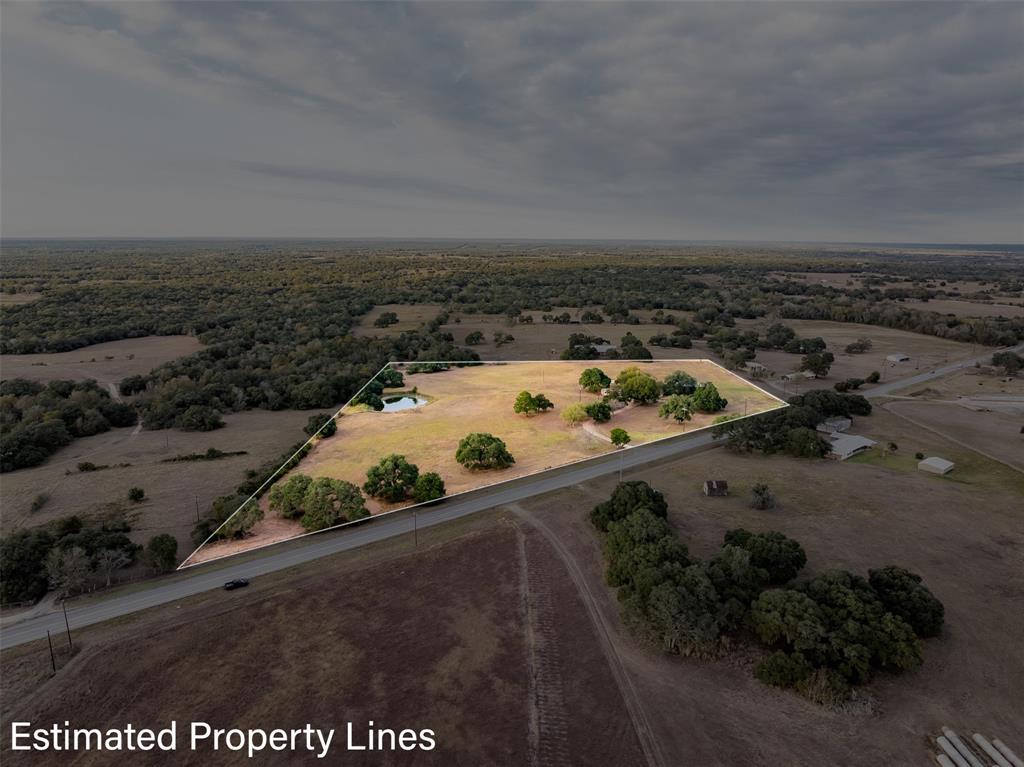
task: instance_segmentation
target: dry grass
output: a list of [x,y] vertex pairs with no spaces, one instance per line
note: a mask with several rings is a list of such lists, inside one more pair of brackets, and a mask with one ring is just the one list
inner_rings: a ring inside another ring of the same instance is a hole
[[[389,453],[402,454],[422,472],[439,472],[450,496],[611,452],[615,449],[606,438],[611,429],[624,424],[636,444],[688,432],[710,425],[717,415],[752,414],[778,406],[778,401],[713,363],[686,360],[640,363],[641,368],[659,379],[676,370],[686,370],[699,381],[713,381],[729,402],[727,409],[716,415],[698,414],[686,425],[658,417],[656,405],[631,408],[613,416],[610,422],[589,428],[567,426],[559,414],[564,407],[579,402],[597,402],[601,397],[581,392],[577,382],[583,369],[597,365],[611,377],[637,362],[619,361],[494,364],[452,369],[442,373],[406,375],[406,391],[415,387],[432,401],[414,410],[386,413],[351,407],[342,411],[336,436],[320,441],[293,472],[342,479],[361,487],[368,469]],[[459,441],[470,432],[484,431],[503,439],[517,462],[504,470],[473,471],[462,467],[454,458]],[[268,496],[264,496],[265,519],[255,525],[250,536],[242,540],[205,545],[198,559],[209,559],[294,537],[305,532],[298,522],[281,519],[268,509]],[[512,404],[521,390],[546,394],[556,405],[551,412],[530,416],[514,414]],[[367,504],[372,514],[404,507],[409,503],[387,504],[369,498]]]
[[[629,472],[628,479],[644,479],[667,495],[671,522],[696,558],[713,555],[727,529],[778,530],[801,541],[808,553],[808,574],[837,566],[865,574],[867,569],[898,563],[920,574],[946,607],[946,625],[941,638],[925,642],[923,668],[901,676],[880,675],[866,691],[878,699],[882,715],[856,715],[822,709],[790,693],[769,688],[753,679],[751,658],[734,654],[720,661],[671,658],[638,644],[626,665],[641,698],[647,702],[654,732],[670,764],[757,764],[818,765],[923,764],[927,759],[927,736],[945,725],[1012,734],[1020,732],[1019,710],[1024,709],[1024,655],[1018,638],[1024,631],[1024,591],[1020,577],[1020,551],[1023,546],[1020,474],[976,455],[966,483],[869,463],[798,460],[786,457],[741,456],[714,450]],[[616,481],[610,477],[520,503],[557,530],[587,574],[592,590],[605,594],[607,609],[617,614],[619,607],[604,583],[599,543],[583,512],[609,495]],[[857,420],[855,431],[898,442],[900,454],[918,448],[931,455],[948,452],[951,444],[883,412]],[[780,505],[769,512],[749,507],[750,487],[764,481],[775,491]],[[729,498],[705,498],[700,485],[707,478],[726,478],[733,492]]]
[[44,382],[62,379],[93,379],[105,383],[117,383],[127,376],[147,373],[159,365],[199,351],[203,346],[194,336],[175,335],[171,336],[149,336],[86,346],[70,352],[0,356],[4,379],[20,377]]

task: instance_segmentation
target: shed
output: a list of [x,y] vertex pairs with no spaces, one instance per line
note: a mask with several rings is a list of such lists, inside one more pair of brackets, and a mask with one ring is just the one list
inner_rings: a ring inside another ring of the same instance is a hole
[[874,446],[876,441],[857,435],[840,435],[833,438],[831,445],[831,450],[828,457],[837,460],[845,460]]
[[840,433],[846,431],[852,424],[852,419],[843,417],[833,417],[823,421],[816,426],[816,430],[821,433],[832,434]]
[[893,363],[905,362],[910,360],[909,354],[901,353],[894,353],[886,356],[886,361]]
[[593,344],[593,346],[597,352],[603,354],[615,349],[616,348],[613,344],[607,343],[596,343],[598,344]]
[[918,463],[918,469],[923,471],[940,475],[944,475],[950,472],[955,468],[955,464],[948,460],[938,457],[933,456],[924,459]]
[[715,497],[727,496],[729,494],[727,481],[723,480],[705,480],[703,487],[703,491],[706,496]]

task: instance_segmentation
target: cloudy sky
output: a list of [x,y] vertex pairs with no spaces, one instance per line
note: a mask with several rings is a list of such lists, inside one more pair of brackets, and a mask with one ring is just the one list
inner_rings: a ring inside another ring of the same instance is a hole
[[111,4],[11,3],[2,3],[0,82],[0,222],[5,236],[462,237],[1001,242],[1024,242],[1024,5],[939,3],[477,4],[134,2]]

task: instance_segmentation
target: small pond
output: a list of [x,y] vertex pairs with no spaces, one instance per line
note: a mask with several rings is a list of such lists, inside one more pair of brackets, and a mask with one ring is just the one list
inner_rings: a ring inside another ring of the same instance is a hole
[[416,408],[428,402],[427,399],[413,395],[403,395],[384,398],[384,406],[382,412],[394,412]]

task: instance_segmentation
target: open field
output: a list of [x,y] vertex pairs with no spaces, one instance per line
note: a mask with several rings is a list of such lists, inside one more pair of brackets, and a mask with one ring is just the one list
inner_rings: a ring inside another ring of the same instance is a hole
[[[3,474],[3,533],[22,526],[35,526],[69,514],[95,515],[129,506],[125,500],[129,487],[140,486],[146,491],[146,500],[127,509],[134,520],[132,538],[141,543],[157,533],[167,532],[179,540],[179,555],[183,556],[193,549],[190,532],[196,521],[196,502],[203,513],[217,496],[228,494],[244,479],[244,471],[280,456],[284,448],[302,439],[308,411],[255,411],[225,415],[225,427],[212,432],[155,431],[119,429],[77,440],[59,451],[42,465]],[[179,454],[204,453],[210,446],[226,452],[244,450],[248,454],[212,461],[160,463]],[[132,463],[130,467],[79,473],[76,464],[86,460],[96,464]],[[32,514],[29,509],[33,498],[46,491],[51,498],[41,510]]]
[[[808,573],[839,566],[865,574],[867,569],[897,563],[918,572],[946,606],[946,624],[942,637],[925,642],[923,667],[902,677],[880,676],[865,690],[877,702],[857,712],[827,711],[793,694],[761,685],[751,674],[758,653],[734,653],[717,662],[666,656],[632,638],[618,622],[619,606],[604,581],[599,539],[585,518],[585,511],[608,496],[616,481],[612,477],[520,502],[525,511],[554,532],[583,573],[600,610],[619,626],[614,639],[668,764],[844,765],[925,764],[929,747],[927,737],[947,724],[955,729],[999,732],[1018,749],[1024,729],[1024,652],[1017,638],[1024,632],[1024,587],[1019,576],[1024,535],[1020,499],[1024,491],[1024,476],[975,454],[960,482],[869,463],[800,460],[786,457],[741,456],[714,450],[629,472],[627,479],[643,479],[666,494],[671,522],[696,558],[711,556],[727,529],[778,530],[801,541],[808,553]],[[950,443],[883,412],[857,420],[853,431],[898,442],[900,454],[918,449],[930,454],[950,454]],[[757,482],[768,482],[780,501],[775,510],[759,511],[749,508],[750,487]],[[726,498],[706,498],[700,484],[707,478],[727,479],[733,494]]]
[[4,292],[0,294],[0,307],[7,306],[15,306],[30,303],[41,298],[43,294],[32,292],[8,293]]
[[1020,303],[988,303],[977,301],[966,301],[946,299],[932,299],[926,302],[918,301],[901,301],[901,305],[917,309],[955,315],[965,317],[1024,317],[1024,306]]
[[[784,324],[793,328],[799,337],[821,337],[827,342],[827,350],[835,354],[835,361],[827,378],[821,380],[830,382],[852,377],[864,378],[875,369],[881,373],[883,382],[896,378],[907,377],[945,363],[967,358],[982,353],[985,348],[905,331],[860,324],[810,320],[784,320]],[[777,351],[761,351],[757,353],[756,361],[765,365],[779,375],[795,370],[799,367],[801,355]],[[847,354],[844,350],[846,345],[862,337],[872,339],[872,348],[865,354]],[[758,320],[737,320],[737,326],[763,330],[775,320],[762,319]],[[906,353],[911,359],[907,362],[894,364],[886,361],[886,356],[898,352]],[[826,384],[819,382],[813,386],[819,388]]]
[[[337,420],[337,435],[318,442],[292,473],[346,480],[361,488],[369,468],[391,453],[402,454],[422,472],[437,472],[443,478],[448,496],[521,477],[614,451],[608,435],[612,428],[625,427],[636,445],[704,428],[721,415],[750,415],[777,407],[779,401],[713,363],[689,360],[640,363],[628,361],[525,362],[469,366],[431,374],[405,374],[405,387],[430,401],[414,409],[396,412],[376,412],[361,406],[344,408]],[[683,424],[659,417],[657,405],[627,407],[614,414],[610,422],[569,427],[559,416],[567,405],[600,401],[600,395],[582,392],[577,382],[582,371],[597,364],[613,379],[625,368],[637,366],[660,380],[673,371],[684,370],[701,382],[712,381],[730,404],[718,414],[695,414],[690,422]],[[269,493],[260,500],[265,516],[244,540],[217,542],[205,545],[192,561],[203,561],[304,534],[300,521],[284,519],[269,509]],[[502,439],[517,462],[507,469],[482,471],[463,468],[454,458],[460,439],[475,431],[485,431]],[[530,416],[513,413],[512,404],[520,390],[546,394],[556,407],[547,413]],[[366,504],[372,514],[409,506],[409,501],[387,504],[371,497]],[[407,366],[396,362],[394,368],[403,372]]]
[[[424,323],[433,319],[439,315],[443,309],[439,304],[387,304],[377,306],[360,320],[358,324],[352,329],[353,334],[359,336],[375,336],[398,335],[403,331],[414,330]],[[398,322],[383,328],[377,327],[372,324],[385,312],[394,312],[398,318]]]
[[196,337],[183,335],[149,336],[86,346],[69,352],[0,356],[0,366],[4,379],[20,377],[44,382],[62,379],[93,379],[105,383],[117,383],[127,376],[147,373],[159,365],[200,350],[203,346]]
[[984,366],[978,368],[968,367],[929,381],[926,387],[917,384],[896,392],[900,395],[918,397],[926,399],[953,399],[962,398],[980,402],[986,399],[1024,398],[1024,377],[1008,378],[999,374],[995,368]]
[[[460,314],[458,323],[453,321],[441,327],[443,331],[452,333],[457,343],[462,344],[469,332],[478,331],[484,333],[485,343],[472,347],[484,359],[556,360],[567,347],[569,336],[575,332],[607,339],[608,343],[619,346],[624,335],[631,333],[646,344],[651,335],[668,334],[678,329],[673,325],[655,324],[631,325],[605,323],[592,325],[543,323],[541,315],[548,312],[526,311],[535,317],[533,324],[510,325],[507,318],[500,315]],[[701,349],[664,349],[657,347],[648,347],[655,358],[667,359],[708,357]],[[513,335],[515,341],[497,348],[493,341],[494,332],[500,332]],[[566,310],[575,316],[579,314],[580,309]],[[560,313],[558,307],[551,313]]]
[[[259,579],[244,593],[213,592],[121,621],[74,632],[80,653],[48,680],[45,642],[2,652],[5,687],[2,762],[11,765],[45,764],[49,756],[10,752],[8,720],[71,721],[77,726],[112,727],[130,721],[140,726],[199,720],[221,727],[337,727],[342,737],[347,720],[359,731],[371,720],[379,727],[434,729],[438,745],[435,751],[387,754],[383,763],[394,765],[521,764],[601,763],[637,767],[644,762],[623,700],[584,607],[558,559],[540,536],[503,515],[489,514],[422,533],[416,555],[407,537],[321,561],[313,566]],[[336,740],[326,764],[381,764],[381,752],[344,752]],[[189,761],[207,765],[238,764],[239,755],[203,749]],[[75,765],[123,764],[123,756],[93,752],[76,757]],[[132,765],[167,764],[168,754],[133,753]],[[296,761],[264,755],[254,763],[275,764]]]
[[[1019,414],[1015,417],[1001,413],[970,410],[955,403],[936,401],[923,401],[919,402],[900,400],[887,403],[884,407],[892,412],[909,420],[913,423],[941,434],[957,443],[1015,467],[1024,473],[1024,400],[1018,402]],[[956,478],[955,470],[949,477]]]

